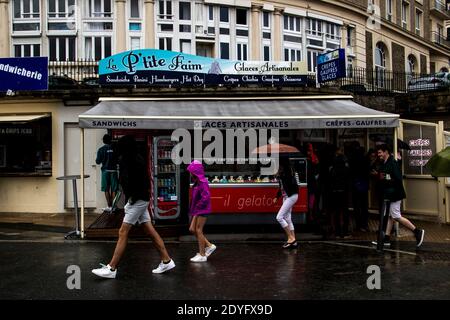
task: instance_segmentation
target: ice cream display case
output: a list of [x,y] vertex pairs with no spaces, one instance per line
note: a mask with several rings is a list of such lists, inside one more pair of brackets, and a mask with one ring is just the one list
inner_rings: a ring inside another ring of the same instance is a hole
[[[282,204],[282,198],[275,201],[279,188],[279,184],[275,176],[263,175],[260,174],[260,168],[256,165],[205,165],[205,174],[208,180],[211,194],[212,209],[213,213],[227,213],[231,214],[242,213],[277,213]],[[306,159],[292,159],[291,162],[299,187],[299,199],[293,209],[293,213],[303,213],[307,212],[307,200]]]

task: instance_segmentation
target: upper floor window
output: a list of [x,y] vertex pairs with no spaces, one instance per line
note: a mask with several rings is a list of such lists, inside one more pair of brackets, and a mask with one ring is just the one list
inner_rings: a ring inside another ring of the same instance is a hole
[[285,48],[284,51],[284,57],[285,61],[301,61],[301,50],[294,48]]
[[111,46],[111,37],[107,36],[102,37],[85,37],[85,59],[90,60],[94,59],[97,61],[109,56],[110,56],[112,51]]
[[236,24],[241,25],[247,25],[247,11],[246,9],[236,8]]
[[159,16],[158,14],[159,19],[172,19],[173,15],[172,14],[172,1],[168,0],[161,0],[158,2],[159,8]]
[[401,17],[402,25],[403,28],[407,28],[408,27],[409,9],[409,3],[402,1]]
[[17,57],[36,57],[40,56],[40,44],[16,44],[18,45],[14,45],[14,56]]
[[300,18],[298,17],[287,15],[285,15],[284,18],[284,30],[287,30],[300,32],[301,30],[300,22]]
[[214,19],[214,7],[212,5],[208,5],[208,19],[209,21],[213,21]]
[[130,7],[130,17],[133,18],[140,18],[140,6],[139,0],[131,0],[129,1]]
[[243,43],[238,43],[237,46],[237,60],[242,60],[246,61],[247,59],[247,44]]
[[351,26],[347,26],[347,46],[349,47],[353,47],[355,44],[355,28]]
[[421,35],[422,23],[422,15],[423,17],[422,11],[416,9],[415,20],[415,31],[417,35]]
[[230,8],[226,7],[221,6],[220,9],[220,22],[229,22],[229,9]]
[[182,20],[191,20],[191,3],[189,2],[179,2],[179,19]]
[[39,18],[40,16],[39,12],[40,12],[39,0],[14,0],[13,6],[14,14],[14,18]]
[[75,0],[48,0],[48,17],[51,18],[64,18],[69,17],[74,15],[75,11]]
[[159,38],[159,49],[164,50],[168,50],[168,51],[172,50],[172,38]]
[[327,23],[326,25],[327,35],[327,39],[330,40],[339,40],[340,38],[340,26],[332,23]]
[[93,18],[96,17],[111,17],[112,15],[112,9],[111,0],[88,0],[88,16]]
[[386,0],[386,18],[387,20],[392,22],[393,20],[393,0]]
[[50,61],[74,61],[75,59],[76,41],[75,37],[49,37],[49,55]]
[[263,23],[263,28],[270,28],[270,13],[266,11],[264,11],[262,15]]
[[307,32],[309,35],[318,36],[322,36],[322,21],[320,21],[316,19],[308,19],[308,27]]

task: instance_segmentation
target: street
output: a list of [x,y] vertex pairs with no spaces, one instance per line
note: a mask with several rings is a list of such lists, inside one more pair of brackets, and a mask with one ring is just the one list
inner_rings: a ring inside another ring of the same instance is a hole
[[[99,263],[108,263],[114,249],[115,241],[68,241],[44,240],[0,240],[0,254],[2,279],[0,283],[0,299],[97,299],[102,300],[119,299],[180,300],[271,300],[348,299],[448,299],[450,295],[450,251],[447,244],[426,243],[417,251],[413,242],[401,242],[380,254],[367,242],[325,242],[321,241],[301,242],[299,248],[294,250],[282,250],[280,242],[273,241],[235,242],[228,241],[216,242],[218,248],[206,263],[193,263],[188,260],[196,253],[197,243],[168,241],[166,245],[177,266],[172,270],[160,275],[152,274],[151,270],[160,262],[157,253],[149,241],[131,241],[119,267],[117,279],[100,279],[91,273],[91,269],[97,268]],[[73,272],[66,272],[71,264],[80,267],[79,289],[68,289],[68,279]],[[379,289],[367,287],[373,272],[373,266],[379,267]]]

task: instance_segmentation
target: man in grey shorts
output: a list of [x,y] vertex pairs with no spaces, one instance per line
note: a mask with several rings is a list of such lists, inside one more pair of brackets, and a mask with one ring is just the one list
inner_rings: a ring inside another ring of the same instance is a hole
[[91,271],[98,276],[105,278],[115,278],[117,273],[117,266],[125,250],[127,244],[129,231],[137,223],[142,225],[147,234],[152,238],[154,244],[160,255],[161,261],[157,268],[153,269],[153,273],[162,273],[175,267],[175,263],[169,256],[162,239],[152,225],[148,208],[150,198],[149,195],[149,178],[144,159],[138,154],[135,139],[131,136],[124,136],[118,141],[119,159],[119,180],[122,186],[123,192],[127,200],[125,207],[125,215],[119,233],[119,238],[112,258],[108,265],[104,265],[100,268]]
[[[406,196],[402,181],[402,174],[397,162],[390,153],[387,145],[382,145],[378,146],[377,151],[378,156],[382,161],[383,163],[381,167],[380,177],[383,188],[383,197],[390,202],[389,210],[389,214],[385,237],[383,241],[383,246],[390,246],[390,234],[392,230],[393,222],[396,221],[413,232],[416,242],[416,246],[420,247],[423,243],[425,231],[416,227],[410,220],[401,215],[401,202]],[[377,244],[377,242],[372,242],[373,244]]]

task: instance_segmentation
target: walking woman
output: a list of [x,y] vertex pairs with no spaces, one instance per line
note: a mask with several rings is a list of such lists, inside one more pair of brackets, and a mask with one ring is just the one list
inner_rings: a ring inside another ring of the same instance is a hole
[[289,163],[289,159],[285,158],[280,158],[280,162],[278,174],[278,178],[280,189],[277,195],[277,200],[282,194],[283,198],[283,203],[276,217],[277,220],[286,233],[287,241],[283,246],[283,248],[296,248],[298,245],[296,238],[295,231],[291,216],[293,206],[294,206],[298,199],[298,185]]
[[203,228],[206,222],[208,216],[211,212],[211,203],[209,187],[207,179],[205,178],[204,169],[200,161],[194,160],[188,167],[187,169],[191,174],[194,183],[192,188],[191,201],[189,212],[191,219],[189,231],[195,235],[198,241],[199,251],[194,257],[190,259],[193,262],[206,262],[208,257],[216,250],[216,246],[208,241],[203,232]]

